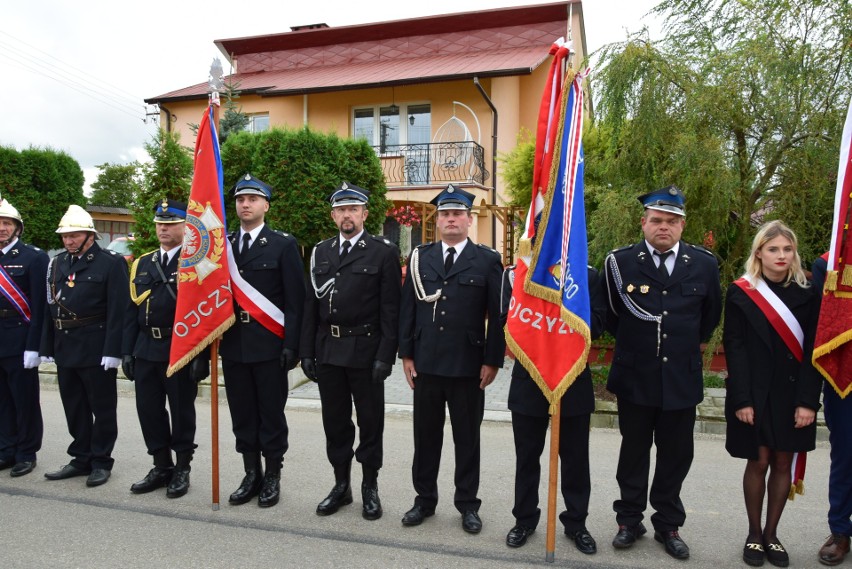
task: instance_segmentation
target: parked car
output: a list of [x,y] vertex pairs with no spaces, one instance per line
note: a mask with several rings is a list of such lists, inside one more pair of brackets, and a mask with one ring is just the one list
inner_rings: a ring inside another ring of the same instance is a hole
[[130,247],[130,242],[134,241],[133,235],[129,235],[122,237],[117,237],[111,241],[107,248],[109,250],[114,251],[124,256],[125,260],[129,263],[133,262],[134,257]]

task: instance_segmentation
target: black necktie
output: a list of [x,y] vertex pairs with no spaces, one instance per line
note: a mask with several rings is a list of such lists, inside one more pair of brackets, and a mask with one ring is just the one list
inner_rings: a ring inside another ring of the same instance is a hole
[[249,250],[250,246],[251,237],[249,233],[245,233],[243,236],[242,241],[242,245],[240,253],[243,255]]
[[163,269],[165,270],[168,264],[168,253],[163,253],[161,256],[161,264]]
[[447,253],[444,264],[445,274],[449,273],[454,261],[455,251],[454,247],[450,247],[447,249]]
[[659,256],[659,262],[658,271],[660,275],[663,280],[667,280],[669,276],[668,270],[666,266],[666,260],[668,256],[672,254],[672,250],[661,253],[654,250],[654,255]]
[[349,240],[345,240],[342,244],[342,249],[340,255],[340,260],[343,260],[347,255],[350,250],[351,246],[351,242]]

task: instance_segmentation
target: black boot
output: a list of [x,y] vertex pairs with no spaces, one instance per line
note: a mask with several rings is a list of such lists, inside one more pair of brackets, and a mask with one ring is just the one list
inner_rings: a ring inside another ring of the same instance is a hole
[[328,495],[316,508],[316,514],[323,516],[330,515],[336,513],[341,506],[351,504],[353,500],[352,497],[350,481],[351,461],[334,469],[336,483]]
[[177,452],[177,463],[167,488],[167,498],[177,498],[183,496],[187,493],[190,483],[190,463],[192,459],[192,452]]
[[172,476],[174,464],[172,458],[170,449],[166,448],[155,452],[153,456],[154,462],[154,466],[144,478],[131,486],[131,492],[135,494],[147,493],[157,489],[168,485]]
[[261,488],[258,499],[258,503],[259,507],[271,507],[275,505],[279,502],[280,494],[280,481],[281,459],[273,460],[267,459],[266,469],[266,473],[263,479]]
[[363,480],[361,489],[363,508],[362,515],[364,519],[371,520],[377,520],[382,516],[383,512],[380,499],[379,500],[377,481],[378,471],[368,466],[363,466]]
[[248,452],[243,454],[243,458],[245,470],[245,475],[238,489],[229,496],[229,503],[233,505],[238,505],[246,503],[256,496],[260,491],[263,479],[263,469],[260,460],[260,454],[256,452]]

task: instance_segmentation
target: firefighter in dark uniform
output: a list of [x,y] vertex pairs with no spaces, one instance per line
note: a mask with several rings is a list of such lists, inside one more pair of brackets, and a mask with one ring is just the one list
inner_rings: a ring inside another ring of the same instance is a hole
[[[319,243],[314,247],[311,258],[310,288],[308,292],[301,341],[302,368],[308,377],[318,382],[322,405],[322,419],[327,441],[326,452],[335,474],[335,486],[315,511],[320,515],[333,515],[342,505],[351,504],[350,470],[353,455],[362,466],[362,517],[374,521],[383,515],[376,478],[383,461],[384,381],[389,375],[396,357],[401,276],[398,248],[386,239],[371,235],[364,230],[369,191],[345,182],[331,195],[332,217],[339,230],[339,235]],[[360,433],[359,445],[353,454],[355,428],[351,418],[354,401]]]
[[[235,185],[236,210],[241,229],[229,235],[234,259],[240,275],[255,290],[261,302],[267,302],[283,313],[286,332],[283,339],[260,323],[251,311],[235,302],[236,322],[223,336],[220,348],[226,390],[236,441],[236,451],[244,456],[245,475],[238,489],[230,495],[229,504],[244,504],[257,495],[259,507],[271,507],[278,503],[280,494],[280,473],[284,455],[288,448],[288,428],[284,412],[288,391],[287,373],[299,363],[298,353],[301,322],[305,299],[304,270],[296,239],[288,234],[272,230],[263,222],[271,197],[271,187],[247,173]],[[260,458],[265,458],[265,474]]]
[[[506,542],[509,547],[521,547],[535,530],[540,519],[539,488],[541,469],[540,460],[550,422],[549,404],[541,390],[521,363],[516,360],[512,372],[507,406],[511,412],[516,459],[514,508],[512,512],[517,524],[507,533]],[[586,526],[591,489],[589,454],[589,442],[591,415],[596,407],[591,371],[587,365],[565,393],[561,401],[559,454],[561,473],[561,489],[566,508],[559,517],[564,527],[564,533],[572,540],[579,551],[585,554],[594,554],[597,550],[596,543]],[[593,267],[588,266],[588,284],[590,303],[590,330],[592,339],[598,338],[603,331],[607,310],[599,274]],[[512,292],[514,266],[504,272],[502,314],[506,317]]]
[[45,312],[45,278],[48,261],[48,255],[36,247],[23,243],[20,239],[24,227],[19,212],[3,198],[0,202],[0,470],[11,468],[11,477],[19,477],[32,472],[36,465],[36,453],[42,448],[43,424],[39,398],[38,353]]
[[[721,317],[721,293],[717,260],[710,251],[680,240],[685,221],[684,196],[676,187],[671,186],[638,197],[645,209],[641,222],[644,241],[610,252],[605,261],[608,306],[607,329],[615,336],[615,351],[607,386],[618,398],[619,427],[622,437],[617,473],[621,497],[613,503],[619,529],[612,546],[619,549],[629,548],[647,531],[641,521],[649,498],[655,512],[651,517],[656,540],[663,544],[667,553],[678,559],[689,558],[689,549],[678,533],[686,518],[680,492],[693,460],[695,407],[703,398],[702,358],[700,344],[709,339]],[[657,447],[657,461],[649,497],[648,480],[651,444]]]
[[[169,359],[177,293],[177,276],[186,216],[186,203],[165,199],[154,208],[154,221],[160,248],[140,256],[132,265],[130,279],[131,308],[124,336],[122,368],[126,377],[135,382],[137,411],[144,440],[154,466],[144,478],[131,486],[131,492],[139,494],[167,486],[167,497],[176,498],[187,494],[190,482],[190,465],[195,447],[196,415],[194,403],[197,395],[197,382],[209,375],[209,351],[201,354],[170,377],[166,376]],[[172,455],[173,450],[176,458],[176,467]],[[169,413],[165,408],[168,399]]]
[[117,369],[121,363],[122,332],[129,304],[128,267],[124,257],[112,251],[100,248],[91,216],[79,206],[71,204],[60,222],[57,231],[61,235],[65,251],[52,259],[48,268],[47,281],[48,307],[40,353],[47,358],[55,358],[60,393],[72,442],[68,449],[72,459],[70,463],[44,476],[52,481],[79,476],[88,476],[86,483],[89,487],[104,484],[109,479],[114,460],[111,455],[117,436],[117,400],[116,383]]
[[438,500],[437,478],[442,447],[446,405],[449,409],[455,447],[455,506],[462,515],[462,528],[469,533],[480,533],[482,525],[478,512],[481,502],[477,496],[480,472],[480,427],[484,411],[484,390],[494,379],[504,360],[505,340],[500,322],[500,289],[503,266],[498,252],[468,240],[473,195],[450,185],[431,202],[437,206],[436,222],[442,241],[419,246],[412,253],[403,287],[400,314],[400,356],[407,381],[414,392],[414,456],[412,470],[414,488],[417,494],[414,505],[402,518],[403,525],[415,526],[434,513]]

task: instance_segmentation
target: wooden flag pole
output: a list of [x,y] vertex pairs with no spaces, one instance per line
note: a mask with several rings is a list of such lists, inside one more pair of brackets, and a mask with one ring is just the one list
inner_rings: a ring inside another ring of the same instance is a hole
[[[211,461],[212,471],[211,475],[212,505],[213,511],[218,511],[220,506],[219,473],[219,454],[218,397],[218,346],[221,339],[217,338],[212,342],[210,352],[211,362],[211,393],[210,397],[211,409]],[[213,122],[217,136],[219,132],[219,112],[220,108],[218,94],[215,90],[212,98],[213,108]],[[215,70],[211,68],[211,75]]]
[[218,350],[219,340],[218,338],[212,342],[210,351],[211,363],[211,392],[210,396],[211,412],[211,434],[212,490],[212,508],[215,512],[219,510],[219,448],[218,415]]
[[546,555],[546,562],[551,563],[555,562],[555,539],[557,499],[560,434],[561,408],[562,403],[561,399],[557,403],[555,412],[551,417],[551,430],[550,459],[548,489],[547,510]]

